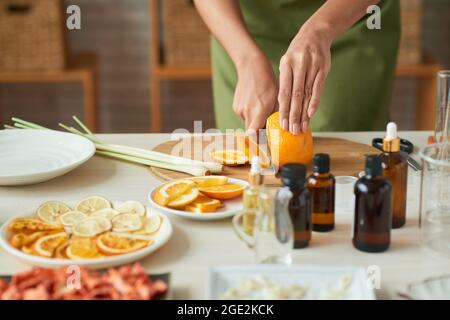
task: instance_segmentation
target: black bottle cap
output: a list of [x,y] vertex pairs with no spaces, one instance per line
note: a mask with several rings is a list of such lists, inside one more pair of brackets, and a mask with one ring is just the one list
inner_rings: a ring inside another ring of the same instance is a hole
[[367,156],[366,161],[365,174],[369,176],[378,176],[382,175],[382,170],[383,170],[382,166],[382,162],[381,158],[377,155],[371,155]]
[[306,166],[302,164],[292,163],[291,164],[287,164],[281,167],[281,177],[283,185],[291,188],[295,188],[300,186],[304,186],[305,181],[306,177]]
[[325,173],[329,173],[330,171],[330,156],[327,154],[321,153],[314,155],[314,169],[313,169],[315,173],[319,173],[320,174]]

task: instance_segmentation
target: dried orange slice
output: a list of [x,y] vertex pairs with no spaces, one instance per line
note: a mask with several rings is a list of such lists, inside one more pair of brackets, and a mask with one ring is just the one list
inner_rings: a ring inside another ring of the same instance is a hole
[[222,202],[216,199],[213,199],[206,196],[202,194],[200,194],[193,202],[185,207],[185,210],[189,212],[205,213],[209,212],[213,212],[217,211],[221,206],[222,208]]
[[72,240],[70,244],[66,247],[65,253],[69,259],[78,260],[99,258],[103,256],[99,251],[94,240],[90,238],[77,238],[79,239]]
[[235,198],[241,196],[245,188],[245,186],[241,184],[234,183],[230,183],[222,186],[204,187],[199,189],[203,194],[209,197],[214,199],[225,200]]
[[30,234],[20,233],[16,234],[12,237],[10,241],[11,245],[17,248],[20,248],[26,246],[30,246],[40,238],[42,237],[51,234],[48,232],[35,232]]
[[157,189],[153,197],[156,203],[162,206],[166,206],[170,202],[178,198],[182,195],[186,193],[196,186],[195,182],[191,180],[187,179],[183,179],[181,180],[177,180],[163,185]]
[[154,242],[151,240],[145,240],[128,237],[124,235],[119,235],[111,233],[107,233],[98,237],[96,241],[97,246],[101,252],[107,255],[115,255],[129,253],[143,248],[149,245]]
[[67,233],[63,232],[55,234],[53,234],[42,237],[36,241],[33,247],[34,251],[39,255],[45,257],[51,258],[54,254],[56,249],[67,241]]
[[191,180],[195,182],[198,188],[199,187],[204,187],[219,186],[227,184],[228,180],[228,177],[224,176],[215,176],[211,175],[213,176],[193,177],[188,179]]
[[43,204],[37,209],[36,213],[39,218],[43,221],[50,224],[60,224],[59,217],[62,215],[72,210],[65,204],[61,202],[55,201],[50,201]]
[[245,152],[238,150],[228,149],[230,150],[218,150],[211,152],[211,157],[214,161],[224,165],[231,166],[235,166],[244,165],[248,163],[249,159]]
[[200,191],[196,188],[192,188],[174,200],[170,201],[167,205],[167,207],[178,209],[178,208],[182,208],[194,201],[198,196]]
[[75,207],[75,211],[80,211],[88,215],[105,208],[111,208],[111,202],[106,199],[102,197],[98,196],[93,196],[80,200]]
[[8,226],[8,230],[13,233],[23,233],[28,234],[40,231],[53,231],[62,230],[63,226],[59,224],[52,224],[46,223],[38,219],[30,218],[17,218],[12,221]]

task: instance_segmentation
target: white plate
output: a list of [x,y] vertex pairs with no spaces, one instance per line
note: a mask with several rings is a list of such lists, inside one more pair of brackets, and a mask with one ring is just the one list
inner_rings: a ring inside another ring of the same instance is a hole
[[374,291],[367,284],[367,274],[365,269],[360,267],[341,267],[319,266],[298,266],[294,265],[290,266],[272,265],[255,265],[253,266],[231,266],[215,267],[211,268],[209,274],[208,299],[220,299],[224,292],[231,288],[237,288],[241,281],[252,277],[256,275],[262,276],[283,286],[298,285],[309,288],[304,299],[317,299],[320,292],[324,289],[329,289],[335,287],[339,282],[342,276],[352,274],[352,281],[347,290],[344,299],[371,300],[375,299]]
[[[26,263],[33,265],[53,268],[68,265],[76,265],[85,266],[94,269],[98,269],[107,268],[119,265],[130,263],[141,259],[155,251],[164,245],[170,238],[172,234],[172,226],[169,220],[166,216],[147,207],[147,216],[158,215],[162,218],[162,224],[159,230],[153,238],[152,238],[155,242],[151,245],[137,251],[126,254],[96,259],[76,260],[49,258],[35,256],[24,253],[10,245],[8,238],[8,234],[7,227],[12,220],[19,217],[13,217],[1,226],[0,231],[0,245],[5,251]],[[116,202],[112,204],[116,207],[121,204]],[[32,216],[34,212],[30,212],[28,216]]]
[[73,134],[50,130],[35,130],[31,129],[21,130],[0,130],[0,185],[5,186],[25,185],[43,182],[62,175],[74,169],[92,157],[95,152],[95,146],[90,140]]
[[[240,212],[243,208],[242,197],[238,197],[233,199],[227,200],[222,200],[225,206],[216,212],[212,213],[199,213],[189,212],[181,210],[177,210],[161,206],[156,203],[153,199],[153,193],[161,186],[157,186],[149,193],[148,198],[151,205],[162,212],[194,220],[203,220],[203,221],[224,219],[231,217]],[[235,183],[247,186],[248,182],[238,179],[233,178],[229,178],[228,181],[230,183]]]

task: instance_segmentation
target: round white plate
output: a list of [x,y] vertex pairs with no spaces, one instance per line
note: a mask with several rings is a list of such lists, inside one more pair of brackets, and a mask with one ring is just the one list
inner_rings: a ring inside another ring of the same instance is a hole
[[[225,206],[216,212],[212,213],[196,213],[173,209],[158,205],[153,199],[153,195],[156,190],[159,186],[151,190],[148,196],[149,201],[152,206],[162,212],[186,218],[193,220],[203,220],[201,221],[216,220],[223,219],[231,217],[240,212],[243,208],[242,197],[238,197],[233,199],[227,200],[222,200]],[[245,186],[249,185],[247,181],[242,180],[233,178],[229,178],[228,181],[230,183],[237,183]]]
[[[158,215],[162,218],[162,223],[160,229],[152,238],[154,243],[142,249],[126,254],[96,259],[75,260],[48,258],[30,255],[23,252],[13,247],[9,242],[9,234],[7,227],[13,219],[18,218],[18,216],[10,219],[0,227],[0,246],[7,252],[22,261],[29,264],[44,267],[56,268],[57,267],[69,265],[76,265],[85,266],[94,269],[101,269],[130,263],[141,259],[147,256],[161,247],[169,240],[172,234],[173,230],[172,226],[167,216],[147,207],[147,216]],[[115,207],[121,203],[113,203],[114,207]],[[32,216],[34,212],[33,213],[24,216]]]
[[0,185],[5,186],[11,186],[32,184],[46,181],[64,174],[72,170],[88,160],[95,154],[95,146],[90,140],[73,134],[50,130],[35,130],[31,129],[21,130],[16,130],[0,130]]

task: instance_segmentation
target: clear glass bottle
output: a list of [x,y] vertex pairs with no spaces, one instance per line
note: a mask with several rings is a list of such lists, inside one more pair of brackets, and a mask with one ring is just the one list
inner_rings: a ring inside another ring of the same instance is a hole
[[450,70],[444,70],[437,73],[438,82],[438,88],[436,110],[435,139],[437,143],[450,142]]
[[253,235],[253,232],[255,217],[258,210],[259,202],[259,195],[261,187],[263,180],[261,173],[261,166],[259,157],[253,157],[250,170],[248,179],[249,185],[244,191],[243,196],[243,221],[244,231],[249,235]]

